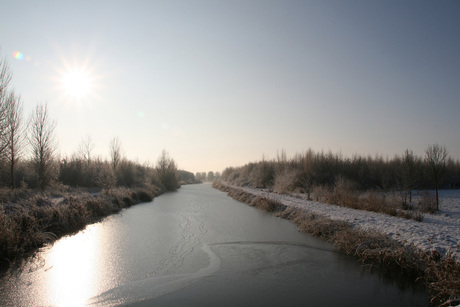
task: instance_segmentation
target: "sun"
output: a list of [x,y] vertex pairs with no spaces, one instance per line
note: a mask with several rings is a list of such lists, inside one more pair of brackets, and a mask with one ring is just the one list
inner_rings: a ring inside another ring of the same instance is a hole
[[73,69],[75,70],[70,70],[62,74],[62,85],[65,91],[70,97],[77,98],[85,98],[90,92],[92,88],[92,80],[90,76],[86,71],[82,70],[77,70]]
[[52,74],[49,75],[49,79],[52,83],[54,92],[59,103],[70,107],[84,110],[92,107],[99,102],[101,102],[101,94],[104,89],[103,81],[106,80],[107,75],[102,73],[103,67],[95,63],[99,63],[92,59],[89,55],[78,58],[72,58],[71,55],[59,52],[60,61],[56,61]]

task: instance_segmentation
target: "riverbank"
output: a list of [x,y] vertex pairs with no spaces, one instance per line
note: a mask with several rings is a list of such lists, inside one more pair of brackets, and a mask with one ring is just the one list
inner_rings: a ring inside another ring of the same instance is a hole
[[324,204],[290,196],[276,194],[263,190],[238,187],[216,182],[212,185],[218,189],[226,192],[233,198],[264,210],[273,212],[278,216],[290,220],[298,225],[300,231],[311,234],[333,243],[341,251],[359,258],[364,263],[377,264],[386,268],[400,269],[414,278],[424,278],[433,299],[433,304],[441,306],[450,299],[454,299],[460,297],[460,248],[459,244],[460,240],[460,204],[456,203],[450,204],[447,209],[437,214],[425,214],[422,222],[395,217],[373,212],[364,211]]
[[10,266],[32,255],[45,244],[49,244],[66,235],[74,233],[83,229],[88,225],[99,221],[106,216],[119,212],[123,209],[139,203],[152,201],[155,196],[161,195],[161,189],[153,185],[145,188],[117,188],[106,191],[91,192],[79,190],[56,191],[45,193],[32,193],[28,191],[21,191],[2,193],[0,213],[0,270],[6,269]]

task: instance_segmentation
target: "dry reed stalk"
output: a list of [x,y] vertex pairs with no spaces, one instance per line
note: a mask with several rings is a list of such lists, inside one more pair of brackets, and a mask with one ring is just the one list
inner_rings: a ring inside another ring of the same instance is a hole
[[[458,302],[460,295],[460,264],[449,255],[441,260],[434,257],[428,257],[412,246],[404,246],[400,243],[392,240],[385,235],[374,231],[364,230],[351,227],[348,223],[341,221],[335,221],[323,216],[317,215],[298,208],[285,206],[282,210],[275,212],[276,216],[289,220],[298,225],[300,231],[316,236],[333,243],[336,248],[346,254],[356,257],[363,263],[377,265],[386,269],[398,269],[411,276],[424,279],[432,295],[432,303],[439,306],[449,306],[448,302]],[[212,186],[227,192],[231,196],[242,197],[242,199],[248,199],[247,192],[237,191],[220,183]],[[384,202],[373,194],[370,201],[380,207]],[[263,200],[255,200],[256,203]]]
[[[104,217],[142,201],[151,201],[160,191],[156,188],[149,187],[144,189],[115,189],[108,193],[101,193],[95,196],[80,192],[73,194],[66,193],[58,195],[63,199],[51,199],[50,195],[42,194],[27,194],[27,197],[15,203],[1,203],[0,208],[0,267],[8,266],[14,261],[33,255],[38,248],[63,236],[83,229],[86,225],[99,221]],[[16,191],[12,198],[15,199]]]

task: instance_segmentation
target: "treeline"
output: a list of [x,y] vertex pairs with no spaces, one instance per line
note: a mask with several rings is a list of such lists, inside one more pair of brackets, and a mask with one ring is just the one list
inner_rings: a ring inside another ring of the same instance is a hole
[[176,163],[164,149],[154,167],[146,164],[140,164],[124,158],[114,164],[113,154],[111,160],[107,160],[86,158],[76,155],[71,158],[65,158],[60,160],[59,165],[59,170],[57,178],[57,182],[67,186],[90,187],[97,187],[104,190],[109,190],[116,187],[142,187],[152,185],[159,187],[163,191],[173,191],[180,187],[181,178],[180,174],[188,172],[182,171],[178,171]]
[[332,187],[339,181],[345,180],[352,183],[353,187],[360,190],[376,189],[383,191],[404,191],[409,203],[412,197],[412,190],[419,189],[460,188],[460,162],[449,158],[445,147],[434,144],[427,147],[424,157],[417,156],[413,151],[407,150],[402,154],[391,159],[385,159],[379,156],[374,157],[355,155],[350,158],[344,157],[340,154],[317,152],[310,149],[303,153],[296,154],[292,157],[288,158],[284,150],[277,154],[276,159],[270,160],[263,159],[257,162],[252,162],[240,167],[227,167],[222,174],[222,180],[241,186],[248,186],[256,188],[268,188],[280,193],[298,192],[311,193],[314,187],[321,186]]
[[214,180],[218,180],[222,177],[221,176],[220,172],[216,172],[211,171],[207,172],[197,172],[195,175],[196,180],[199,182],[213,182]]
[[[23,103],[21,97],[10,88],[12,76],[8,63],[4,57],[0,57],[0,187],[41,189],[43,192],[47,187],[63,185],[74,187],[97,187],[105,190],[109,190],[115,187],[140,187],[154,185],[165,192],[177,189],[181,180],[175,162],[164,149],[156,163],[155,167],[130,161],[123,157],[121,144],[118,138],[112,139],[109,147],[110,159],[106,160],[93,156],[94,145],[89,136],[81,141],[77,150],[71,157],[60,158],[57,154],[57,143],[55,137],[56,122],[50,118],[47,104],[38,104],[26,121],[23,112]],[[187,182],[195,181],[193,174],[187,177]]]
[[[7,159],[0,159],[0,187],[17,188],[33,189],[62,188],[62,186],[96,188],[107,191],[117,187],[125,187],[129,188],[155,186],[161,191],[173,191],[180,187],[180,183],[191,183],[195,182],[193,173],[177,170],[177,165],[165,150],[161,153],[154,166],[131,161],[121,156],[121,147],[117,147],[116,152],[111,151],[111,159],[94,158],[89,155],[82,155],[81,152],[73,154],[72,157],[60,158],[51,154],[48,161],[42,161],[43,165],[37,165],[41,160],[28,157],[18,157],[12,168]],[[24,152],[28,149],[25,145]],[[186,177],[185,181],[182,177]]]

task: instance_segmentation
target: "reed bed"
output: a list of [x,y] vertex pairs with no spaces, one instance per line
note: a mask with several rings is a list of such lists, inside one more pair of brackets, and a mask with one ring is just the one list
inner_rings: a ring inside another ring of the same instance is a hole
[[[327,217],[311,213],[300,208],[288,207],[280,203],[276,205],[276,210],[272,210],[270,206],[258,206],[258,208],[271,212],[275,212],[276,216],[292,221],[298,226],[299,231],[318,237],[334,244],[335,248],[347,254],[355,257],[364,264],[380,267],[389,271],[396,269],[417,280],[423,279],[431,296],[431,303],[435,306],[452,306],[449,304],[460,304],[458,300],[460,296],[460,263],[448,254],[446,257],[442,258],[435,252],[428,254],[422,252],[412,246],[405,246],[378,232],[354,228],[348,222],[332,220]],[[268,198],[261,198],[244,191],[226,186],[220,182],[214,182],[213,187],[228,193],[234,199],[248,204],[264,202]],[[375,203],[382,203],[378,198]]]
[[119,188],[95,194],[91,194],[87,192],[63,192],[53,197],[45,193],[23,193],[18,199],[17,194],[22,192],[15,192],[10,199],[3,192],[0,208],[0,263],[0,268],[6,268],[14,262],[32,255],[41,247],[65,235],[84,229],[86,225],[96,222],[107,216],[138,203],[150,201],[161,192],[155,185],[147,188]]
[[326,186],[318,186],[313,188],[313,194],[316,200],[322,202],[349,208],[374,212],[410,219],[418,221],[423,221],[423,216],[421,211],[412,210],[408,207],[405,208],[403,202],[399,201],[396,197],[388,197],[383,193],[372,191],[365,193],[359,193],[349,181],[339,178],[333,188],[330,188]]

